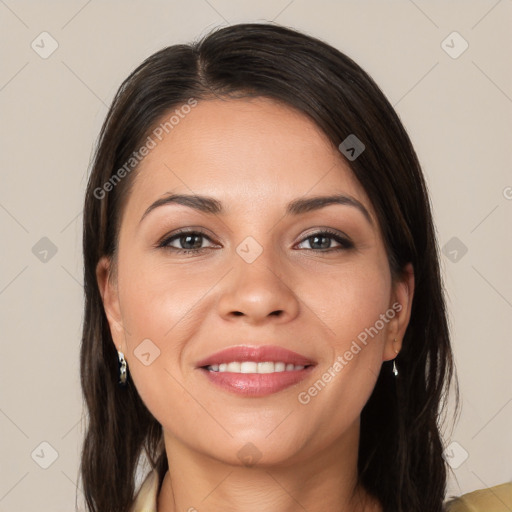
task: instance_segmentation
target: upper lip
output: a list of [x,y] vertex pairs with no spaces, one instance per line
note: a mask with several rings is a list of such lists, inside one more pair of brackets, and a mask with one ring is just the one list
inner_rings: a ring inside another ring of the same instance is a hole
[[271,345],[256,346],[246,345],[240,345],[236,346],[232,346],[210,355],[196,363],[197,368],[216,364],[227,363],[236,361],[240,362],[244,361],[263,362],[271,361],[304,366],[316,364],[314,361],[302,355],[279,346]]

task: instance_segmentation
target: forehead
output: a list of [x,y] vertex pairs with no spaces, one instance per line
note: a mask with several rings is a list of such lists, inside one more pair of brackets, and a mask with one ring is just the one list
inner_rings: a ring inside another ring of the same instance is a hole
[[[132,191],[133,201],[145,206],[163,194],[177,191],[192,194],[205,194],[219,198],[229,210],[238,208],[259,210],[284,203],[301,196],[340,192],[351,195],[361,201],[374,216],[366,194],[335,146],[310,118],[291,107],[270,99],[258,97],[247,99],[220,99],[201,101],[185,115],[173,117],[173,121],[159,138],[152,134],[155,145],[139,166]],[[161,126],[171,117],[172,112],[165,114],[157,124]]]

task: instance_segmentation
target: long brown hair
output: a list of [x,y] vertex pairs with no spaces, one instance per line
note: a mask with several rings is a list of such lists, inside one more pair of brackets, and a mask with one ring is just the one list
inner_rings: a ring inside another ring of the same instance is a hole
[[[91,512],[127,512],[134,500],[137,463],[144,457],[159,471],[160,484],[168,467],[161,426],[144,405],[129,375],[126,387],[119,387],[119,363],[94,273],[99,259],[105,255],[115,259],[118,231],[126,198],[137,167],[109,188],[105,186],[132,156],[164,114],[195,98],[259,96],[277,99],[311,117],[337,148],[351,133],[364,143],[366,149],[358,158],[347,162],[372,202],[380,224],[393,276],[397,277],[409,261],[415,270],[415,290],[410,321],[398,356],[399,378],[393,378],[389,361],[384,362],[373,393],[362,411],[358,467],[360,483],[390,512],[441,512],[446,488],[447,467],[443,457],[440,418],[446,407],[449,388],[455,375],[439,263],[439,255],[427,189],[417,157],[407,133],[390,103],[369,75],[350,58],[324,42],[291,29],[273,24],[237,24],[214,31],[195,44],[169,46],[150,56],[127,77],[118,90],[101,130],[85,197],[83,233],[85,308],[80,359],[82,389],[88,412],[88,423],[82,451],[80,468],[87,505]],[[456,384],[456,405],[460,398]]]

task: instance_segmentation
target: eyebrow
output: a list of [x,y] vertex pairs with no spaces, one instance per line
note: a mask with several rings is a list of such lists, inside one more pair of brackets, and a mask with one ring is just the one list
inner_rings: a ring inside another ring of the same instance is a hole
[[[339,204],[353,207],[360,211],[369,223],[373,226],[373,221],[368,211],[363,204],[353,197],[342,194],[337,194],[326,196],[315,196],[293,200],[286,206],[286,215],[298,215],[317,210],[333,204]],[[148,207],[140,219],[139,223],[152,211],[159,207],[170,204],[180,204],[207,214],[220,215],[224,213],[221,201],[211,197],[199,195],[177,194],[170,193],[165,196],[155,201]]]

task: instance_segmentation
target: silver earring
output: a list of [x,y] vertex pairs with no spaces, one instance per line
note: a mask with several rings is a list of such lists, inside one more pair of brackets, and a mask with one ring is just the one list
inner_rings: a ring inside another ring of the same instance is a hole
[[392,370],[395,377],[398,376],[398,371],[397,369],[395,359],[393,362],[393,370]]
[[[393,367],[392,371],[395,377],[399,376],[398,375],[398,370],[396,366],[396,359],[394,359],[393,362]],[[398,354],[399,352],[399,351],[395,349],[395,353]],[[394,340],[396,343],[396,338]]]
[[[398,375],[398,368],[396,366],[396,359],[393,359],[393,373],[396,378]],[[398,356],[398,351],[395,347],[395,354],[397,354]],[[395,338],[393,340],[396,344],[396,338]]]
[[119,370],[120,372],[120,378],[119,382],[122,386],[126,386],[127,374],[127,366],[126,361],[124,355],[121,351],[118,351],[118,355],[120,366]]

